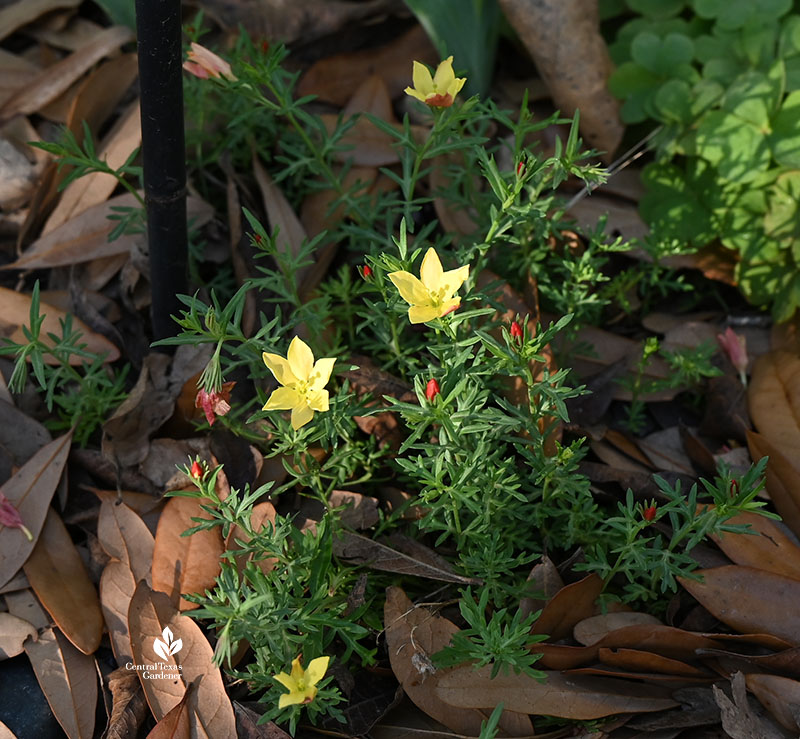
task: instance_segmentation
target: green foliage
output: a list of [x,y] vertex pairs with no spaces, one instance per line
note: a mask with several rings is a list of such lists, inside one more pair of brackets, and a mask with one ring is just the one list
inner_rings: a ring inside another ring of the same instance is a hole
[[[46,425],[55,430],[74,428],[74,440],[83,447],[99,425],[107,419],[113,410],[125,397],[125,380],[128,370],[127,366],[120,372],[116,372],[104,364],[105,356],[89,351],[85,342],[81,342],[82,334],[73,327],[70,313],[61,322],[61,335],[47,333],[48,343],[44,342],[41,332],[45,317],[40,311],[39,286],[38,280],[33,288],[29,325],[22,327],[26,342],[21,344],[4,337],[0,352],[0,356],[15,355],[14,369],[8,385],[11,392],[20,393],[25,390],[30,368],[40,391],[44,393],[44,401],[49,412],[56,412],[57,418],[47,420]],[[75,356],[82,360],[78,367],[70,363]]]
[[643,176],[649,190],[641,202],[641,211],[656,237],[698,248],[717,240],[740,255],[736,278],[746,297],[756,305],[771,306],[776,321],[788,320],[800,306],[800,176],[796,171],[800,162],[800,15],[790,14],[791,0],[752,3],[747,0],[694,0],[685,3],[629,2],[630,9],[642,14],[621,27],[611,51],[619,67],[608,82],[613,93],[623,99],[622,116],[626,123],[654,121],[663,127],[658,139],[659,160],[646,166]]
[[442,59],[453,55],[458,62],[455,74],[465,70],[467,81],[463,92],[468,95],[478,94],[483,96],[487,93],[492,79],[501,19],[500,9],[497,0],[439,0],[433,3],[422,0],[405,0],[406,4],[414,14],[433,42]]

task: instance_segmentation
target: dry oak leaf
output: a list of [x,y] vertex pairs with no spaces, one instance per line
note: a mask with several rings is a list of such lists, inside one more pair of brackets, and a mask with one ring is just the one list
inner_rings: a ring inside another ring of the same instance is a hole
[[[128,617],[131,633],[131,644],[135,662],[139,665],[166,665],[162,674],[175,674],[175,679],[145,679],[142,670],[137,670],[150,708],[159,722],[183,699],[188,685],[194,681],[200,681],[196,693],[190,700],[190,707],[196,718],[192,723],[191,737],[207,736],[216,739],[236,739],[234,711],[227,696],[220,671],[213,663],[213,650],[197,623],[177,611],[165,594],[150,589],[144,582],[139,582],[131,602]],[[154,651],[154,644],[168,626],[176,640],[181,639],[181,647],[165,658]]]
[[149,714],[148,708],[140,682],[135,672],[121,667],[107,676],[107,684],[112,696],[112,704],[111,715],[108,720],[106,739],[128,739],[135,736]]
[[784,351],[773,351],[760,356],[754,364],[748,391],[748,407],[751,419],[759,432],[769,442],[791,460],[800,459],[800,356]]
[[0,661],[17,655],[23,652],[23,644],[28,637],[37,638],[37,629],[27,621],[23,619],[8,613],[0,612]]
[[[484,710],[469,707],[465,710],[453,706],[436,695],[436,685],[450,670],[436,670],[430,660],[430,655],[440,650],[449,644],[453,634],[460,630],[453,623],[424,608],[416,607],[399,587],[388,587],[384,610],[384,621],[387,647],[392,670],[411,701],[428,715],[446,726],[452,731],[469,736],[478,736],[482,724],[502,698],[490,705],[481,706]],[[505,710],[501,716],[498,727],[507,736],[529,736],[534,734],[530,720],[526,715]]]

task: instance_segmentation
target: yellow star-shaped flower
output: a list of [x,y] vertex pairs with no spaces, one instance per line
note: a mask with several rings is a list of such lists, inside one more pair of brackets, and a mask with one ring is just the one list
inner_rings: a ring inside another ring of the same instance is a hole
[[273,392],[262,410],[291,410],[291,425],[296,430],[311,421],[315,411],[323,412],[329,410],[329,392],[323,388],[328,383],[336,358],[323,358],[316,361],[310,348],[298,337],[294,337],[290,344],[286,358],[265,351],[262,356],[265,363],[281,386]]
[[459,307],[462,298],[454,295],[469,275],[469,265],[445,272],[436,252],[431,246],[424,257],[420,270],[420,279],[405,271],[396,271],[387,276],[397,288],[402,298],[409,303],[408,317],[412,324],[424,323],[443,316]]
[[413,66],[413,79],[414,87],[406,87],[405,92],[409,95],[433,107],[448,107],[452,105],[456,96],[466,82],[466,78],[456,78],[453,69],[453,56],[450,56],[439,64],[433,76],[424,64],[414,61]]
[[273,678],[287,688],[290,692],[281,695],[278,703],[279,708],[297,704],[307,704],[313,700],[317,692],[316,684],[323,678],[327,670],[330,658],[327,656],[316,658],[309,663],[308,668],[304,670],[300,663],[299,655],[292,663],[291,675],[282,671]]

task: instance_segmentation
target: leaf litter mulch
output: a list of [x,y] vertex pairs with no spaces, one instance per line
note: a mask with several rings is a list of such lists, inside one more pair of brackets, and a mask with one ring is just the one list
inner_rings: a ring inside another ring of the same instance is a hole
[[[275,724],[257,725],[260,709],[212,663],[213,647],[202,625],[183,614],[194,605],[180,596],[212,587],[226,543],[217,530],[181,537],[201,512],[195,499],[162,497],[188,483],[176,469],[190,457],[225,464],[220,489],[277,480],[286,471],[249,444],[221,431],[198,435],[194,389],[209,354],[184,347],[171,359],[148,349],[146,254],[141,235],[124,235],[108,243],[114,209],[133,203],[112,178],[95,173],[58,190],[62,174],[48,155],[24,142],[50,137],[57,123],[79,135],[84,121],[100,136],[99,151],[112,167],[121,165],[141,143],[132,32],[123,27],[102,28],[102,17],[73,0],[24,0],[0,8],[0,143],[2,147],[0,332],[20,342],[31,311],[31,272],[46,285],[39,296],[47,314],[42,332],[57,332],[68,311],[91,351],[133,364],[127,398],[86,445],[42,425],[47,414],[35,392],[12,396],[7,387],[13,365],[0,360],[0,482],[33,537],[6,525],[0,531],[0,737],[126,737],[143,736],[164,737],[197,735],[196,718],[211,738],[285,736]],[[676,389],[647,397],[651,427],[638,438],[618,430],[619,405],[632,397],[613,379],[636,363],[644,333],[658,333],[664,346],[691,348],[721,332],[728,317],[714,308],[679,314],[669,306],[648,314],[639,326],[582,329],[570,360],[594,394],[572,402],[570,433],[586,436],[592,452],[580,469],[609,500],[631,488],[639,500],[660,499],[652,473],[691,484],[722,458],[739,470],[768,455],[766,492],[783,525],[754,515],[742,518],[763,536],[730,535],[696,550],[704,581],[685,581],[661,618],[624,608],[597,609],[601,583],[543,555],[529,576],[542,598],[519,603],[526,613],[542,609],[532,633],[550,635],[536,647],[547,682],[464,667],[435,671],[424,658],[446,646],[459,627],[440,612],[413,603],[399,586],[386,591],[382,660],[373,674],[356,676],[347,710],[347,733],[382,738],[476,736],[491,710],[502,701],[501,736],[531,736],[532,717],[560,716],[567,728],[540,729],[536,736],[774,738],[800,733],[800,323],[770,328],[756,320],[736,327],[746,339],[751,382],[745,391],[726,357],[716,359],[725,374],[706,383],[704,416],[678,405]],[[430,43],[397,1],[341,3],[307,0],[290,4],[207,3],[206,9],[228,28],[242,22],[256,34],[280,36],[298,47],[292,63],[304,71],[299,90],[345,109],[368,66],[393,98],[407,85],[411,58],[436,63]],[[467,584],[433,549],[399,536],[382,543],[369,538],[380,508],[399,504],[408,494],[389,487],[381,501],[353,491],[336,491],[353,532],[341,542],[339,555],[372,568],[430,581],[432,594],[445,583]],[[570,211],[577,221],[593,225],[600,213],[609,213],[608,229],[631,239],[647,231],[637,214],[638,178],[633,166]],[[266,219],[284,233],[317,234],[324,226],[325,206],[304,208],[299,220],[256,164],[254,180],[271,206]],[[502,79],[498,89],[511,100],[525,87],[547,105],[570,106],[570,89],[559,66],[537,57],[543,77]],[[124,665],[148,659],[154,633],[169,647],[181,635],[181,677],[168,685],[149,685]],[[711,251],[675,260],[701,287],[716,279],[719,290],[729,290],[732,265]],[[226,235],[213,206],[192,195],[188,206],[195,228],[209,228],[208,261],[229,259]],[[365,359],[349,379],[359,390],[402,398],[409,388]],[[526,21],[525,2],[507,3],[519,35],[584,49],[579,13],[563,43]],[[380,137],[361,141],[355,130],[357,165],[371,168],[396,155]],[[584,133],[597,148],[613,150],[621,134],[598,125],[603,115],[585,117]],[[356,51],[375,22],[382,29],[400,18],[404,31],[385,43]],[[364,430],[391,444],[398,421],[389,413],[366,419]],[[649,379],[665,378],[669,368],[655,361],[646,368]],[[508,290],[509,306],[533,314],[523,298]],[[261,522],[276,517],[270,502],[259,504]],[[311,507],[297,513],[311,522],[320,512]]]

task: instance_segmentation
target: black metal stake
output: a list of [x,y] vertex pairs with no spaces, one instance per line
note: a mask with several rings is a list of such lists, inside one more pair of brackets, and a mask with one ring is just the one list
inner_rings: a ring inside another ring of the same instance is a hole
[[151,314],[154,340],[175,335],[176,327],[170,315],[177,315],[182,305],[176,295],[187,292],[187,228],[184,123],[182,81],[181,0],[136,0],[139,72],[141,95],[142,155],[152,298]]

